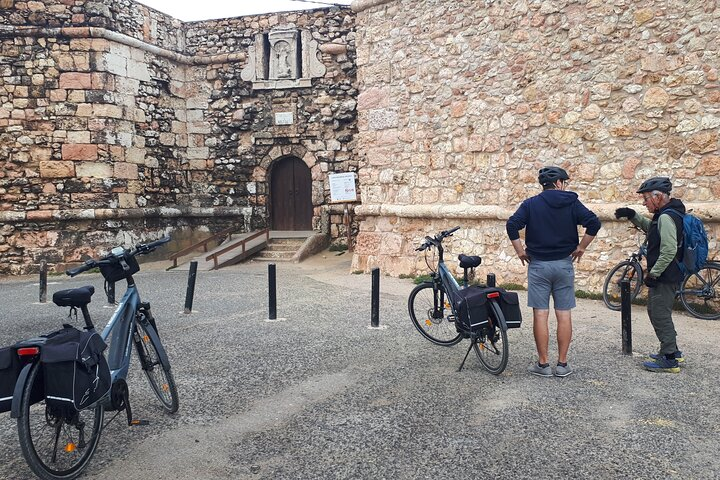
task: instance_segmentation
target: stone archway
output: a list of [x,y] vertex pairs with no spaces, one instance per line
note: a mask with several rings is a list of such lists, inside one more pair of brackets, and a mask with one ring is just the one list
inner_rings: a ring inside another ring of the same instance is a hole
[[311,230],[313,213],[312,198],[312,179],[310,169],[301,159],[292,156],[279,159],[274,163],[270,172],[270,205],[271,227],[274,230],[288,231]]

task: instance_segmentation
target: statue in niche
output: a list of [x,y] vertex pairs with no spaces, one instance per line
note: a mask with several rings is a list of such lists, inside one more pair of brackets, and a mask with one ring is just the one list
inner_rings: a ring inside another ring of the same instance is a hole
[[267,89],[307,87],[311,85],[310,79],[321,77],[325,75],[326,69],[318,57],[318,43],[309,31],[299,29],[293,24],[276,26],[268,32],[256,34],[254,44],[248,47],[248,57],[247,64],[241,72],[241,78],[245,81],[252,81],[254,89]]
[[277,68],[276,72],[278,78],[293,78],[289,61],[290,49],[290,45],[284,41],[277,41],[274,46],[274,53],[277,64]]

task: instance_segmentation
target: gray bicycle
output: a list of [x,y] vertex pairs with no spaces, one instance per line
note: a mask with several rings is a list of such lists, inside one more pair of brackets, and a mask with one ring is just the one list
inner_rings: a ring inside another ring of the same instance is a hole
[[[100,335],[109,345],[108,361],[112,383],[108,394],[90,408],[78,410],[71,406],[57,406],[47,402],[43,393],[43,369],[39,357],[47,338],[43,336],[21,342],[17,346],[17,353],[24,365],[17,380],[12,402],[11,416],[17,419],[20,447],[31,470],[40,478],[51,480],[76,478],[87,466],[95,451],[102,431],[105,411],[117,411],[110,422],[125,410],[129,426],[144,423],[133,419],[126,380],[133,344],[138,355],[141,367],[163,409],[170,414],[176,412],[179,406],[177,390],[167,355],[159,337],[149,303],[142,302],[133,276],[140,268],[134,256],[150,253],[171,239],[164,238],[147,244],[140,244],[130,250],[119,247],[114,248],[109,255],[97,260],[88,260],[81,266],[66,272],[70,277],[98,267],[106,280],[106,294],[109,283],[122,279],[127,280],[127,289],[112,317]],[[54,293],[53,301],[58,305],[70,307],[77,318],[77,309],[81,309],[86,331],[95,331],[87,306],[94,292],[94,287],[87,286]]]
[[[720,263],[710,260],[697,272],[687,274],[682,281],[676,294],[685,309],[693,316],[700,319],[713,320],[720,318]],[[641,259],[647,255],[647,243],[645,238],[638,246],[638,251],[633,253],[625,260],[614,266],[607,275],[603,287],[603,301],[608,308],[615,311],[621,311],[621,282],[627,279],[630,283],[631,300],[634,300],[642,289],[645,274]]]

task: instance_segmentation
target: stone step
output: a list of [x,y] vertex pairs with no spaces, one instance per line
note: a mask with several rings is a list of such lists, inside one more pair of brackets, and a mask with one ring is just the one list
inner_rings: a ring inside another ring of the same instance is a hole
[[291,257],[285,258],[277,258],[261,256],[260,253],[252,258],[252,261],[267,262],[267,263],[280,262],[289,262],[293,259]]
[[272,244],[272,243],[267,245],[265,249],[266,251],[283,252],[290,252],[294,253],[298,250],[299,246],[290,245],[282,244]]
[[295,253],[295,251],[269,251],[266,249],[258,253],[255,258],[268,258],[273,259],[284,258],[291,259]]
[[299,247],[306,241],[306,238],[271,238],[268,244],[287,245],[291,245]]

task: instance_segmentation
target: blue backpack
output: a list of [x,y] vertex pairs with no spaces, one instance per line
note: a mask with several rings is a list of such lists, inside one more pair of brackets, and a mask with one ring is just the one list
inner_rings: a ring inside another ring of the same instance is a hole
[[697,217],[689,213],[683,214],[673,209],[669,208],[665,212],[673,213],[681,217],[683,221],[683,243],[682,241],[680,260],[678,264],[682,273],[686,275],[697,272],[705,265],[708,255],[708,237],[702,221]]

